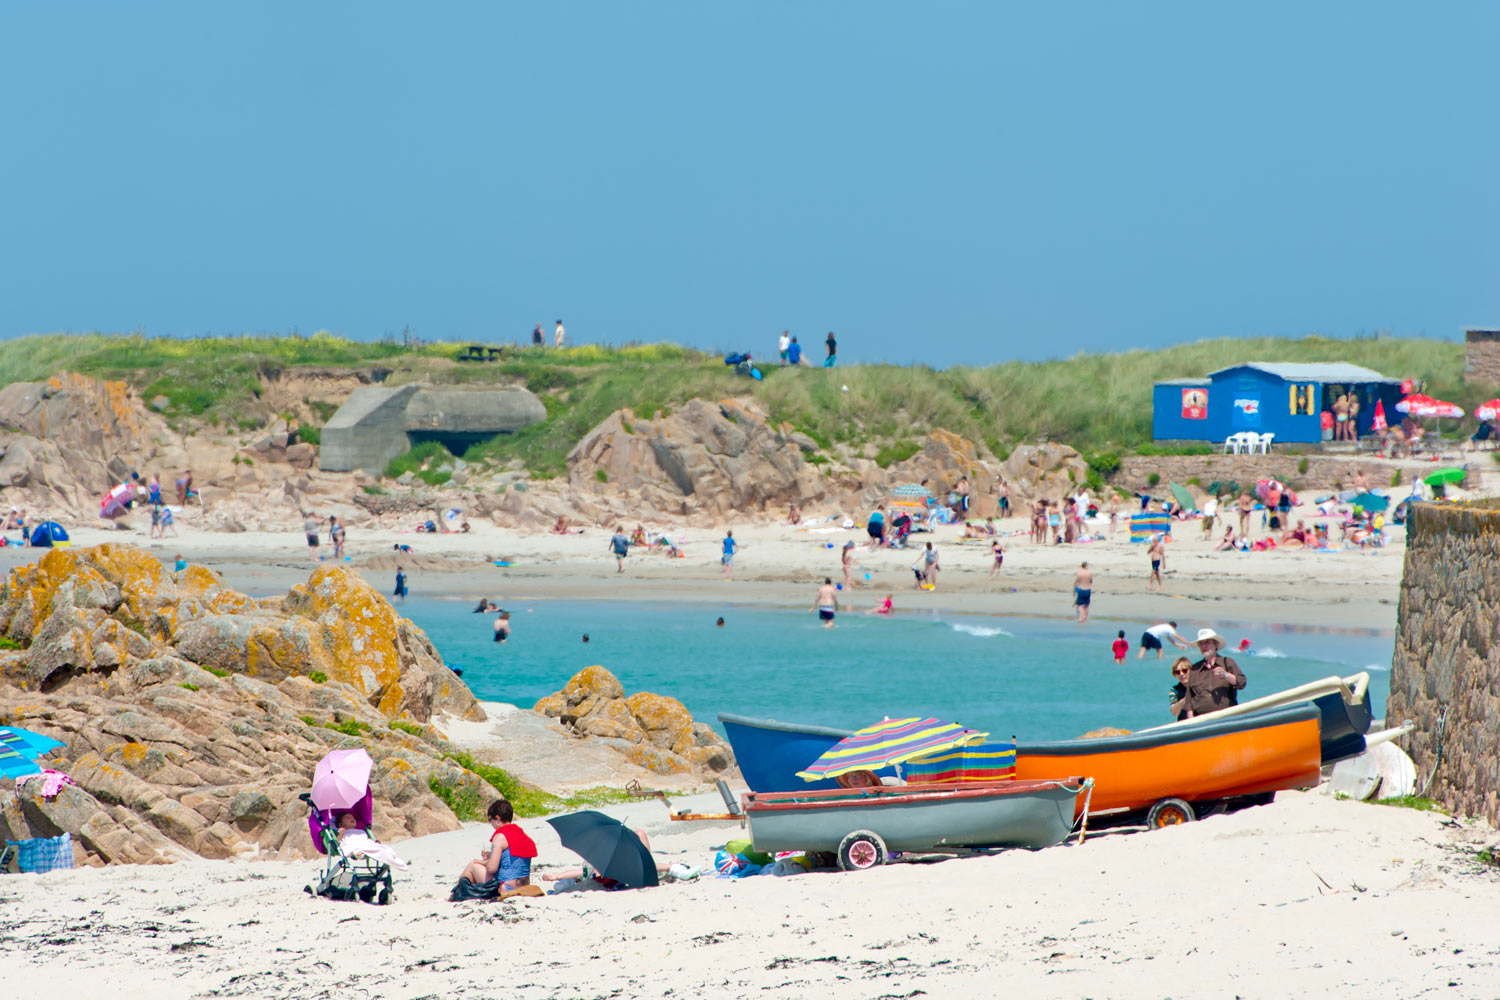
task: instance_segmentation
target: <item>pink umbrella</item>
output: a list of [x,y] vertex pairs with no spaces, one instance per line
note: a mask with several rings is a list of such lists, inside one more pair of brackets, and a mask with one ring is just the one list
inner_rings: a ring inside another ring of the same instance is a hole
[[127,509],[126,505],[134,496],[134,488],[128,484],[121,484],[114,487],[102,498],[100,510],[101,517],[112,518],[124,513]]
[[1500,418],[1500,399],[1493,399],[1479,405],[1475,411],[1475,415],[1482,420],[1491,420]]
[[330,751],[317,765],[311,791],[311,801],[320,809],[329,810],[354,808],[366,795],[373,762],[367,751],[362,748]]

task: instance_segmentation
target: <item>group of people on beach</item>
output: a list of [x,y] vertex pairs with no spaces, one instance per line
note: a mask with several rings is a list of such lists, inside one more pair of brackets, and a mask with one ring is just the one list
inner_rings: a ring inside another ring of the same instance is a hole
[[[325,522],[316,512],[309,512],[305,515],[303,527],[310,558],[314,562],[322,561],[323,557],[320,553],[320,540]],[[343,560],[346,535],[345,528],[336,515],[329,515],[326,520],[329,542],[333,550],[334,560]]]
[[[1171,664],[1173,683],[1168,709],[1175,719],[1184,719],[1209,714],[1238,704],[1238,694],[1247,684],[1245,675],[1234,659],[1223,655],[1226,641],[1211,628],[1200,629],[1192,645],[1178,631],[1177,621],[1163,621],[1146,628],[1140,637],[1138,659],[1143,659],[1148,651],[1155,650],[1159,660],[1163,658],[1165,646],[1169,644],[1183,650],[1197,648],[1201,658],[1195,661],[1188,656],[1177,657]],[[1115,664],[1125,664],[1130,647],[1124,630],[1120,630],[1110,647]],[[1251,644],[1248,639],[1242,639],[1239,649],[1243,653],[1249,652]]]

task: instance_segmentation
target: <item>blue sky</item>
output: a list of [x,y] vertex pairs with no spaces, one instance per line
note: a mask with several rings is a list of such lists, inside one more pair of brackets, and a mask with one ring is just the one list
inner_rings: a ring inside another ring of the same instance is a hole
[[1492,55],[1500,42],[1500,4],[912,4],[860,3],[8,4],[0,14],[0,100],[6,149],[0,160],[0,333],[138,329],[162,335],[327,329],[369,339],[410,326],[429,339],[516,341],[538,321],[566,320],[572,342],[669,339],[704,347],[766,349],[784,327],[812,343],[837,330],[843,361],[975,363],[1177,343],[1211,336],[1391,333],[1457,337],[1465,324],[1500,324],[1500,142]]

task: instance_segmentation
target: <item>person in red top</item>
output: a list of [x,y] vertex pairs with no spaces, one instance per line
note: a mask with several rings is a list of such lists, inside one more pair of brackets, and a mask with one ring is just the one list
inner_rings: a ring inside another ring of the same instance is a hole
[[467,865],[461,877],[481,888],[488,888],[488,883],[494,883],[495,891],[502,893],[530,884],[530,869],[532,861],[538,853],[535,843],[513,820],[513,807],[506,799],[500,798],[490,804],[487,813],[493,832],[484,854]]
[[1130,647],[1123,630],[1120,630],[1111,647],[1114,659],[1117,664],[1122,664],[1124,663]]

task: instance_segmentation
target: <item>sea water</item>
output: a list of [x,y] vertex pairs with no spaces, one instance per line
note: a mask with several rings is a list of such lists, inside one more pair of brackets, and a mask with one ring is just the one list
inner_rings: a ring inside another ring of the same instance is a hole
[[[675,697],[699,720],[716,726],[719,712],[855,729],[889,717],[932,716],[1023,741],[1071,738],[1104,726],[1135,730],[1169,722],[1170,662],[1181,652],[1169,647],[1163,660],[1136,657],[1143,623],[1094,619],[1082,627],[1070,621],[925,613],[879,617],[840,613],[835,629],[825,629],[806,611],[737,606],[529,600],[508,604],[513,631],[508,643],[493,643],[493,614],[472,614],[472,606],[452,600],[412,598],[397,608],[426,631],[447,664],[463,668],[462,678],[479,698],[529,707],[586,666],[599,663],[619,677],[627,692],[648,691]],[[1384,714],[1393,644],[1391,630],[1244,625],[1217,621],[1201,623],[1212,626],[1233,645],[1248,636],[1259,655],[1233,654],[1249,680],[1241,701],[1334,675],[1370,670],[1374,714]],[[1124,665],[1114,664],[1109,647],[1121,627],[1133,647]],[[1191,639],[1200,623],[1183,622],[1182,634]]]

